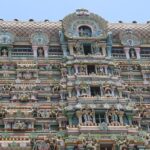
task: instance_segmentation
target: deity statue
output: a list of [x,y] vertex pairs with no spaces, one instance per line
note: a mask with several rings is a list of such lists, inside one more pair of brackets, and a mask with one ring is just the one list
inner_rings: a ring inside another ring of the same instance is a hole
[[82,117],[84,121],[83,120],[84,123],[93,122],[93,114],[91,110],[87,111],[89,110],[83,110],[83,114]]
[[112,96],[111,89],[106,89],[105,91],[105,95],[108,96]]
[[26,79],[31,79],[32,77],[32,73],[28,71],[23,73],[23,78]]
[[136,53],[134,49],[132,47],[129,51],[130,58],[136,58]]
[[81,94],[79,95],[83,96],[87,96],[87,92],[85,88],[83,89],[81,89]]
[[14,129],[26,129],[27,127],[27,126],[23,121],[22,123],[19,119],[19,121],[16,121],[14,125]]
[[37,52],[39,57],[43,57],[44,56],[44,52],[43,48],[39,47]]
[[8,50],[4,48],[4,50],[3,48],[1,54],[3,57],[7,57],[8,55]]

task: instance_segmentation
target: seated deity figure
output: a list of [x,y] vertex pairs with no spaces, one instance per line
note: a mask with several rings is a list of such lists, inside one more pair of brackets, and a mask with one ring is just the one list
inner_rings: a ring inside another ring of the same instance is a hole
[[83,90],[82,88],[80,92],[81,94],[80,93],[81,97],[87,96],[87,92],[85,88]]
[[14,127],[14,129],[26,129],[27,126],[26,125],[23,121],[22,123],[19,119],[19,121],[15,122]]
[[83,121],[85,124],[88,123],[92,123],[93,121],[93,116],[92,111],[84,110],[83,111],[83,116],[82,114]]
[[2,48],[1,56],[6,57],[8,56],[8,51],[5,47],[3,50]]
[[112,96],[111,89],[106,89],[105,91],[105,95],[108,96]]
[[24,75],[24,79],[31,79],[32,77],[32,73],[28,71],[28,73],[27,71]]
[[135,49],[131,48],[129,51],[130,58],[136,58],[136,54]]
[[44,55],[44,51],[42,47],[39,47],[37,51],[38,57],[43,57]]

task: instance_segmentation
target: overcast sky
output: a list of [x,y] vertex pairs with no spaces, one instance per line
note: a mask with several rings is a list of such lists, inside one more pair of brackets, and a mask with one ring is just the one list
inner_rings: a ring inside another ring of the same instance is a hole
[[20,20],[24,20],[25,21],[31,18],[35,20],[40,21],[47,19],[54,21],[62,20],[65,16],[79,8],[84,8],[101,16],[110,22],[117,22],[121,20],[125,22],[131,22],[135,20],[139,22],[144,23],[149,20],[150,20],[150,0],[0,0],[0,18],[4,19],[5,20],[12,20],[16,18]]

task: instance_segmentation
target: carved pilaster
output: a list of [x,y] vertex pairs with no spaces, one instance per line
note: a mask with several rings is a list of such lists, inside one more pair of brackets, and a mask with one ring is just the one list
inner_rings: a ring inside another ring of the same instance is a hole
[[32,46],[34,58],[37,58],[37,52],[38,46]]
[[135,48],[136,53],[137,57],[137,59],[140,59],[140,48]]
[[129,59],[130,59],[129,53],[129,49],[131,48],[127,47],[124,47],[124,51],[126,55],[126,58]]
[[78,118],[79,122],[80,125],[82,122],[82,112],[81,111],[77,111],[76,114]]
[[48,51],[49,47],[47,46],[43,46],[44,52],[44,57],[47,58],[48,58]]
[[67,45],[62,45],[63,55],[66,56],[67,56]]

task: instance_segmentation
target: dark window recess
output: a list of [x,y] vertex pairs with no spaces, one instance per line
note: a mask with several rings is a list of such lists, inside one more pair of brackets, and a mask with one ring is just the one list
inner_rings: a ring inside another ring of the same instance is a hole
[[106,121],[105,118],[105,113],[99,113],[101,114],[96,114],[96,123],[102,123]]
[[33,51],[31,47],[32,46],[15,46],[12,50],[12,51],[11,55],[14,56],[28,56],[33,55]]
[[141,48],[140,54],[150,54],[150,48]]
[[82,37],[91,37],[92,35],[92,31],[90,27],[86,26],[80,26],[79,29],[79,36]]
[[91,87],[91,96],[94,96],[101,95],[100,91],[100,87]]
[[101,144],[100,146],[100,150],[112,150],[113,148],[112,144]]
[[88,74],[95,73],[95,66],[93,65],[89,65],[88,64],[87,69]]
[[84,53],[85,55],[92,54],[91,44],[83,44]]
[[53,46],[49,48],[48,53],[50,55],[62,55],[63,53],[61,47],[57,46]]
[[113,53],[116,54],[125,54],[123,48],[119,48],[113,47],[112,50],[112,55]]

